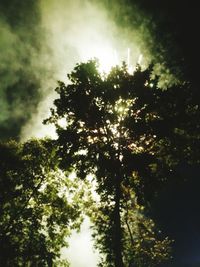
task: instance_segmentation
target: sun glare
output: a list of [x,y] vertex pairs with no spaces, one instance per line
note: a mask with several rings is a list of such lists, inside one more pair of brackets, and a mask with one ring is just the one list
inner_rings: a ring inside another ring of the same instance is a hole
[[92,47],[88,53],[86,52],[84,57],[86,61],[92,58],[97,58],[99,62],[99,71],[102,73],[106,73],[106,74],[110,72],[111,68],[119,64],[119,60],[118,58],[117,51],[108,46],[103,47],[105,46],[100,47],[96,46],[98,47]]
[[[97,58],[99,62],[99,71],[103,74],[107,74],[110,72],[111,68],[122,63],[123,60],[127,65],[128,70],[129,74],[134,72],[134,68],[137,63],[141,65],[142,57],[141,53],[138,57],[138,58],[137,62],[133,62],[131,55],[131,50],[132,49],[128,48],[124,51],[120,51],[124,53],[118,53],[116,49],[112,48],[112,45],[100,44],[99,45],[95,46],[97,45],[91,46],[91,47],[84,50],[84,56],[83,60],[86,61],[90,60],[92,58]],[[120,55],[123,54],[123,56]]]
[[[133,74],[135,70],[136,64],[143,64],[143,55],[138,53],[138,59],[133,58],[133,51],[129,48],[125,49],[124,53],[120,52],[120,53],[110,45],[108,44],[103,45],[101,42],[99,45],[94,44],[90,47],[84,48],[80,56],[82,62],[97,58],[99,62],[99,72],[104,75],[109,73],[113,66],[119,65],[123,62],[125,62],[127,66],[127,69],[130,74]],[[32,131],[34,137],[40,138],[47,137],[54,139],[58,138],[56,131],[55,125],[44,125],[38,120],[36,125],[34,127],[34,133],[31,125],[25,127],[28,133]],[[128,111],[129,105],[131,103],[125,103],[121,100],[119,100],[114,108],[117,113],[119,113],[121,119]],[[67,124],[66,118],[63,118],[58,121],[58,126],[66,128]],[[22,133],[22,140],[26,138],[26,131],[23,137]],[[152,84],[149,85],[152,86]]]
[[97,56],[97,57],[99,60],[100,67],[99,68],[100,72],[101,72],[110,73],[108,72],[112,69],[111,68],[119,64],[117,54],[118,53],[114,50],[112,50],[108,51],[110,50],[104,51],[102,50],[101,52],[100,50]]

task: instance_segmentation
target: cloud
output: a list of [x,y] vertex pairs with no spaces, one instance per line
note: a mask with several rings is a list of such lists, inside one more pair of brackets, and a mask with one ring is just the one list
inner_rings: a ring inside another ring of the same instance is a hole
[[[38,101],[37,94],[37,89],[39,82],[32,67],[31,62],[32,55],[36,53],[37,49],[36,44],[38,38],[34,38],[34,29],[37,25],[32,26],[32,18],[29,19],[29,24],[25,23],[27,17],[22,5],[17,8],[16,1],[11,0],[9,5],[2,1],[0,3],[0,104],[1,108],[0,119],[0,138],[18,137],[21,126],[30,116],[32,110]],[[32,28],[33,32],[30,31],[29,26]],[[23,15],[18,16],[21,11]]]

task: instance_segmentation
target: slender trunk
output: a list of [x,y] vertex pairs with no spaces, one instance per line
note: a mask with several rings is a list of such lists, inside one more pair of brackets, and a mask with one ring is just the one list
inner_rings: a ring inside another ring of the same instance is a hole
[[115,180],[115,198],[114,217],[114,221],[113,242],[114,261],[115,267],[124,267],[122,253],[123,249],[122,240],[122,231],[121,224],[120,207],[121,191],[120,182],[120,178],[118,175]]

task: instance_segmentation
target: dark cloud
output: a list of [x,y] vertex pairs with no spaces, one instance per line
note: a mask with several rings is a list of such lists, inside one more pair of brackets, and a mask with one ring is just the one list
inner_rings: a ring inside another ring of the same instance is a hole
[[[172,71],[176,71],[176,75],[181,75],[195,83],[198,83],[198,61],[199,40],[198,36],[199,26],[199,6],[197,1],[193,0],[189,1],[169,0],[158,1],[154,0],[136,0],[127,2],[133,2],[138,4],[139,8],[143,10],[145,16],[149,18],[147,21],[147,26],[150,30],[152,35],[153,43],[149,42],[149,48],[151,52],[158,61],[161,58]],[[148,43],[147,39],[144,41]]]
[[41,38],[39,29],[40,19],[38,10],[37,1],[20,1],[13,0],[9,1],[0,1],[0,80],[0,105],[1,109],[0,118],[0,138],[4,139],[12,137],[18,137],[20,132],[21,127],[29,118],[32,110],[35,106],[38,100],[38,92],[39,82],[32,68],[32,55],[39,53],[39,43]]

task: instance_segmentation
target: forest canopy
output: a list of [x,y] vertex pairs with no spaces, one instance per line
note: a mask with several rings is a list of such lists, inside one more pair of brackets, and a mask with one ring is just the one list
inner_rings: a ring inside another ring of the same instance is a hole
[[[102,74],[99,70],[98,60],[91,60],[85,63],[77,64],[73,71],[68,75],[68,84],[59,81],[56,90],[58,97],[54,102],[54,106],[51,110],[51,116],[44,121],[45,124],[54,124],[57,134],[57,139],[40,139],[30,140],[24,143],[19,143],[12,141],[0,144],[1,165],[0,178],[0,187],[4,188],[0,197],[1,223],[0,238],[2,246],[0,254],[0,259],[4,266],[68,266],[68,262],[61,258],[61,248],[67,245],[67,239],[73,229],[79,229],[85,215],[90,217],[95,245],[101,255],[99,266],[118,267],[134,266],[139,267],[150,267],[159,266],[162,262],[170,259],[171,255],[172,241],[159,230],[151,216],[151,209],[152,201],[160,189],[167,185],[170,180],[177,179],[176,174],[177,167],[184,162],[191,163],[198,163],[198,152],[197,145],[199,141],[198,127],[195,126],[199,117],[199,110],[189,81],[173,85],[165,90],[159,89],[159,77],[153,74],[153,64],[144,70],[138,64],[131,74],[125,62],[120,66],[113,67],[109,74]],[[94,199],[92,185],[95,181],[98,200]],[[76,173],[76,179],[70,179],[70,173]],[[88,183],[88,176],[92,177]]]
[[139,266],[156,266],[163,260],[169,259],[170,243],[168,239],[159,239],[154,230],[154,224],[146,216],[149,203],[159,188],[165,185],[168,180],[175,177],[177,166],[183,161],[190,162],[195,159],[195,149],[194,144],[199,138],[194,129],[195,118],[198,114],[198,109],[191,96],[190,83],[185,83],[172,86],[166,90],[158,89],[159,77],[153,75],[153,65],[144,70],[138,65],[133,73],[129,73],[126,64],[114,67],[108,75],[102,75],[98,70],[98,61],[92,60],[85,63],[78,64],[68,76],[69,82],[67,86],[61,81],[56,89],[60,97],[54,101],[55,108],[51,110],[52,116],[44,122],[53,123],[56,127],[58,137],[56,141],[59,148],[58,152],[61,159],[61,169],[74,168],[79,178],[84,179],[89,175],[93,175],[97,183],[97,192],[100,197],[99,207],[94,209],[94,213],[90,215],[94,223],[93,229],[97,247],[104,256],[99,266],[111,266],[120,267],[132,264]]

